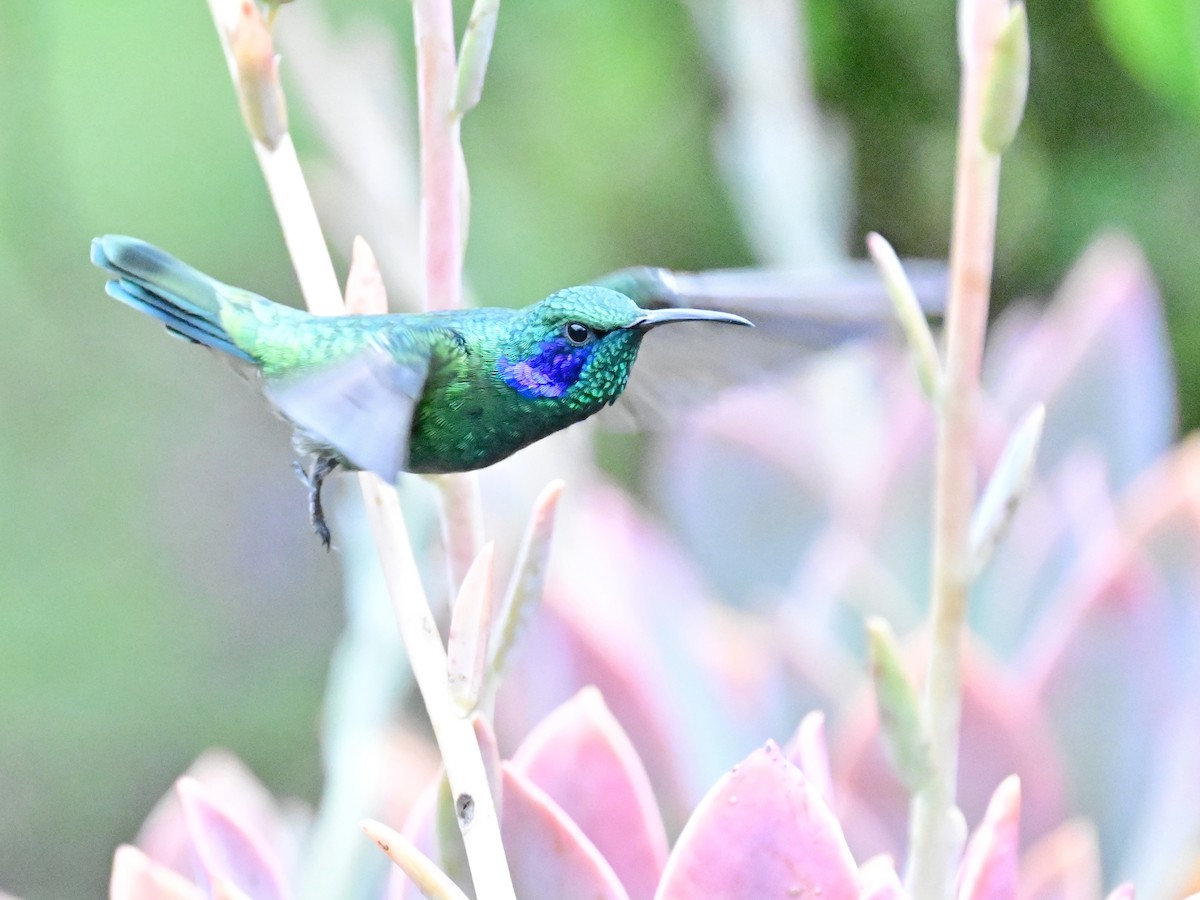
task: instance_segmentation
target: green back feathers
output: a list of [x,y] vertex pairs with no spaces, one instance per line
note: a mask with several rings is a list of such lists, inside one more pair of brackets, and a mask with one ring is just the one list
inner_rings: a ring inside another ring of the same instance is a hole
[[130,238],[109,235],[92,242],[92,261],[113,275],[106,288],[112,296],[164,322],[170,331],[257,367],[267,397],[296,428],[300,446],[336,460],[347,467],[370,470],[391,481],[402,471],[457,472],[492,464],[532,442],[590,416],[618,398],[624,390],[645,331],[663,322],[699,318],[732,322],[736,317],[696,310],[643,310],[624,294],[601,286],[570,287],[524,309],[471,309],[411,315],[317,317],[212,279],[149,244]]

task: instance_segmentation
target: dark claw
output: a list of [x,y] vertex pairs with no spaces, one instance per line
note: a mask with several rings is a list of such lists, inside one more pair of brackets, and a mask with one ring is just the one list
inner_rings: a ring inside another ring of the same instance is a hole
[[292,464],[297,475],[307,488],[311,524],[326,550],[331,548],[331,534],[324,517],[320,493],[324,480],[338,465],[338,461],[331,457],[319,454],[314,459],[311,469],[306,470],[298,460]]

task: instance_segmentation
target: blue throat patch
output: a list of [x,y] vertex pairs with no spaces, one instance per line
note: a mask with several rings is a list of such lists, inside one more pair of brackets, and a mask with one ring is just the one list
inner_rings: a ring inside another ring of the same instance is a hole
[[503,381],[524,397],[558,398],[577,381],[592,351],[592,346],[577,347],[560,338],[542,343],[535,355],[513,362],[506,357],[499,357],[497,364],[497,369]]

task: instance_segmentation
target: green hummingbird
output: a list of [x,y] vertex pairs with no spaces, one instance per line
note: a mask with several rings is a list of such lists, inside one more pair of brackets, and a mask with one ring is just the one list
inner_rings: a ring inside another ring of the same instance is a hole
[[[680,308],[644,309],[622,290],[595,284],[566,288],[522,309],[474,308],[411,314],[316,316],[215,280],[152,245],[130,237],[109,235],[92,240],[91,261],[111,274],[107,294],[163,322],[170,333],[224,353],[260,376],[262,389],[275,410],[294,427],[294,448],[313,459],[308,469],[295,465],[308,489],[311,524],[327,549],[331,541],[321,505],[321,484],[336,468],[371,471],[393,484],[400,472],[435,473],[463,472],[491,465],[533,442],[583,420],[615,402],[624,391],[644,336],[659,325],[697,321],[749,326],[753,323],[738,315],[706,309]],[[611,284],[631,291],[637,283],[660,283],[648,269],[613,275]]]

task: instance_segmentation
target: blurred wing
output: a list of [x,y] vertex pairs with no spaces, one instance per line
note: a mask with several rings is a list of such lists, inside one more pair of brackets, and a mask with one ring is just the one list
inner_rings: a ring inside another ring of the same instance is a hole
[[372,341],[361,351],[334,363],[266,380],[265,394],[299,430],[333,448],[355,467],[373,472],[393,484],[406,463],[409,435],[415,408],[422,394],[428,370],[428,359],[424,354],[405,354],[404,362],[399,362],[383,340]]
[[[702,323],[680,323],[657,329],[646,336],[627,388],[615,407],[644,427],[667,421],[672,413],[708,399],[724,387],[751,382],[804,362],[813,353],[857,339],[897,330],[891,302],[873,264],[862,259],[805,271],[725,270],[682,274],[665,269],[642,267],[620,270],[595,282],[626,294],[645,308],[688,307],[723,310],[747,317],[757,327],[749,329]],[[910,259],[904,265],[924,310],[937,317],[944,309],[948,282],[944,263]],[[611,415],[607,424],[620,424],[620,415]]]

